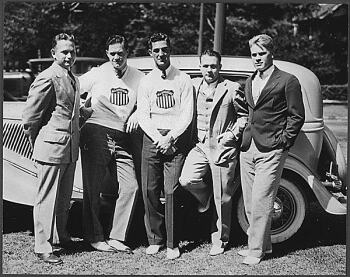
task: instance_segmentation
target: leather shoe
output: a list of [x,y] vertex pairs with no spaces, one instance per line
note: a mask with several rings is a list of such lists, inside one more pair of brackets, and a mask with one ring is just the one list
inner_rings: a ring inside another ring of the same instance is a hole
[[210,256],[215,256],[223,253],[225,249],[222,247],[220,247],[216,245],[212,245],[211,249],[209,253]]
[[263,257],[257,258],[259,257],[247,256],[246,256],[242,262],[242,264],[249,265],[254,265],[259,264]]
[[162,245],[151,245],[147,247],[146,252],[147,255],[153,255],[159,252],[159,250],[164,246]]
[[[245,257],[249,256],[249,251],[248,249],[244,249],[237,252],[237,254],[241,256]],[[264,252],[266,253],[264,254],[272,254],[272,250],[268,250]]]
[[107,241],[107,244],[113,248],[117,251],[120,252],[124,252],[129,254],[133,254],[133,253],[130,247],[127,246],[122,242],[118,240],[112,239],[111,239]]
[[64,262],[61,259],[52,253],[38,253],[36,254],[39,259],[47,263],[55,265],[61,264]]
[[101,242],[90,243],[91,246],[96,250],[103,252],[117,252],[117,250],[116,250],[105,242],[106,241],[99,241]]
[[52,245],[52,251],[55,252],[59,252],[63,251],[64,248],[58,245]]
[[172,259],[176,259],[180,257],[180,252],[178,247],[177,247],[173,249],[169,248],[167,248],[167,256],[166,254],[167,259],[174,260]]
[[66,250],[74,250],[75,248],[75,242],[71,240],[65,240],[67,241],[63,241],[56,245],[51,246],[53,247],[53,252],[57,251]]

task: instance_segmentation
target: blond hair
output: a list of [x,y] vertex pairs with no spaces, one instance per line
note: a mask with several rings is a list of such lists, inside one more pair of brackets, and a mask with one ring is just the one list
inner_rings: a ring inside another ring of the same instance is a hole
[[260,34],[255,36],[249,40],[249,45],[250,49],[253,45],[257,45],[257,46],[266,48],[268,51],[273,52],[274,50],[273,40],[269,35],[265,34]]

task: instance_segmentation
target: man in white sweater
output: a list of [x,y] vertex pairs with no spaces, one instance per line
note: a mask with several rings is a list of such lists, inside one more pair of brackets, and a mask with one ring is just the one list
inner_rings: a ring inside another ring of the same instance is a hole
[[[96,250],[110,252],[120,251],[125,252],[132,252],[125,243],[138,195],[138,187],[132,153],[131,141],[129,132],[137,127],[137,121],[134,115],[137,97],[137,89],[140,79],[145,75],[140,71],[127,65],[128,45],[126,38],[117,34],[109,38],[106,44],[106,51],[109,61],[79,77],[81,93],[87,92],[91,97],[91,107],[93,111],[81,131],[81,145],[84,197],[83,204],[83,225],[84,237]],[[100,208],[99,199],[102,183],[108,169],[110,170],[112,178],[116,178],[119,184],[111,232],[108,239],[104,237],[104,230],[99,218],[99,212]]]
[[[189,146],[189,126],[193,117],[193,87],[189,76],[170,64],[170,41],[167,35],[160,33],[156,33],[149,39],[149,54],[154,58],[155,68],[141,80],[138,92],[137,105],[137,112],[140,126],[145,134],[143,142],[141,171],[142,181],[142,189],[145,208],[145,225],[150,246],[146,250],[146,254],[156,254],[164,244],[166,236],[167,254],[167,259],[174,259],[180,257],[178,232],[177,215],[176,209],[178,208],[177,199],[174,195],[177,190],[179,177]],[[165,197],[165,215],[160,200],[160,195],[163,188]]]

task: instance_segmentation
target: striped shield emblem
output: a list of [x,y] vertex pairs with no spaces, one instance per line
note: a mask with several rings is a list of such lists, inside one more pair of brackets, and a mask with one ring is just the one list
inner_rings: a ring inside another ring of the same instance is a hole
[[119,106],[123,106],[128,104],[129,102],[128,90],[123,88],[111,88],[110,101],[111,103]]
[[159,108],[166,109],[172,108],[175,104],[175,100],[173,94],[175,93],[171,90],[161,90],[163,91],[158,91],[156,94],[157,98],[156,99],[156,103]]

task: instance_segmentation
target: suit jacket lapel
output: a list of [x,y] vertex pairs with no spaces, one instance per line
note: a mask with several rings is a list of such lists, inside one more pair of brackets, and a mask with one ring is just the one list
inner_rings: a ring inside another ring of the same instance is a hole
[[[76,90],[72,85],[70,77],[68,77],[64,69],[57,64],[55,63],[54,62],[52,66],[55,73],[56,78],[60,78],[60,81],[57,83],[63,88],[63,92],[67,94],[68,99],[70,100],[73,105],[75,101],[75,98]],[[76,80],[75,78],[75,82],[76,84]],[[72,92],[73,90],[73,94]]]
[[255,106],[252,95],[252,81],[257,72],[256,71],[253,75],[248,78],[246,83],[245,90],[246,102],[247,100],[248,105],[254,108]]
[[277,84],[280,77],[280,71],[276,66],[265,86],[261,92],[261,93],[257,101],[255,106],[256,106],[270,93]]
[[199,89],[201,85],[204,80],[201,78],[196,78],[194,79],[193,80],[193,87],[194,85],[196,99],[197,99],[199,91]]
[[225,83],[223,78],[220,75],[218,82],[217,87],[216,87],[213,99],[213,110],[227,90],[226,83]]

